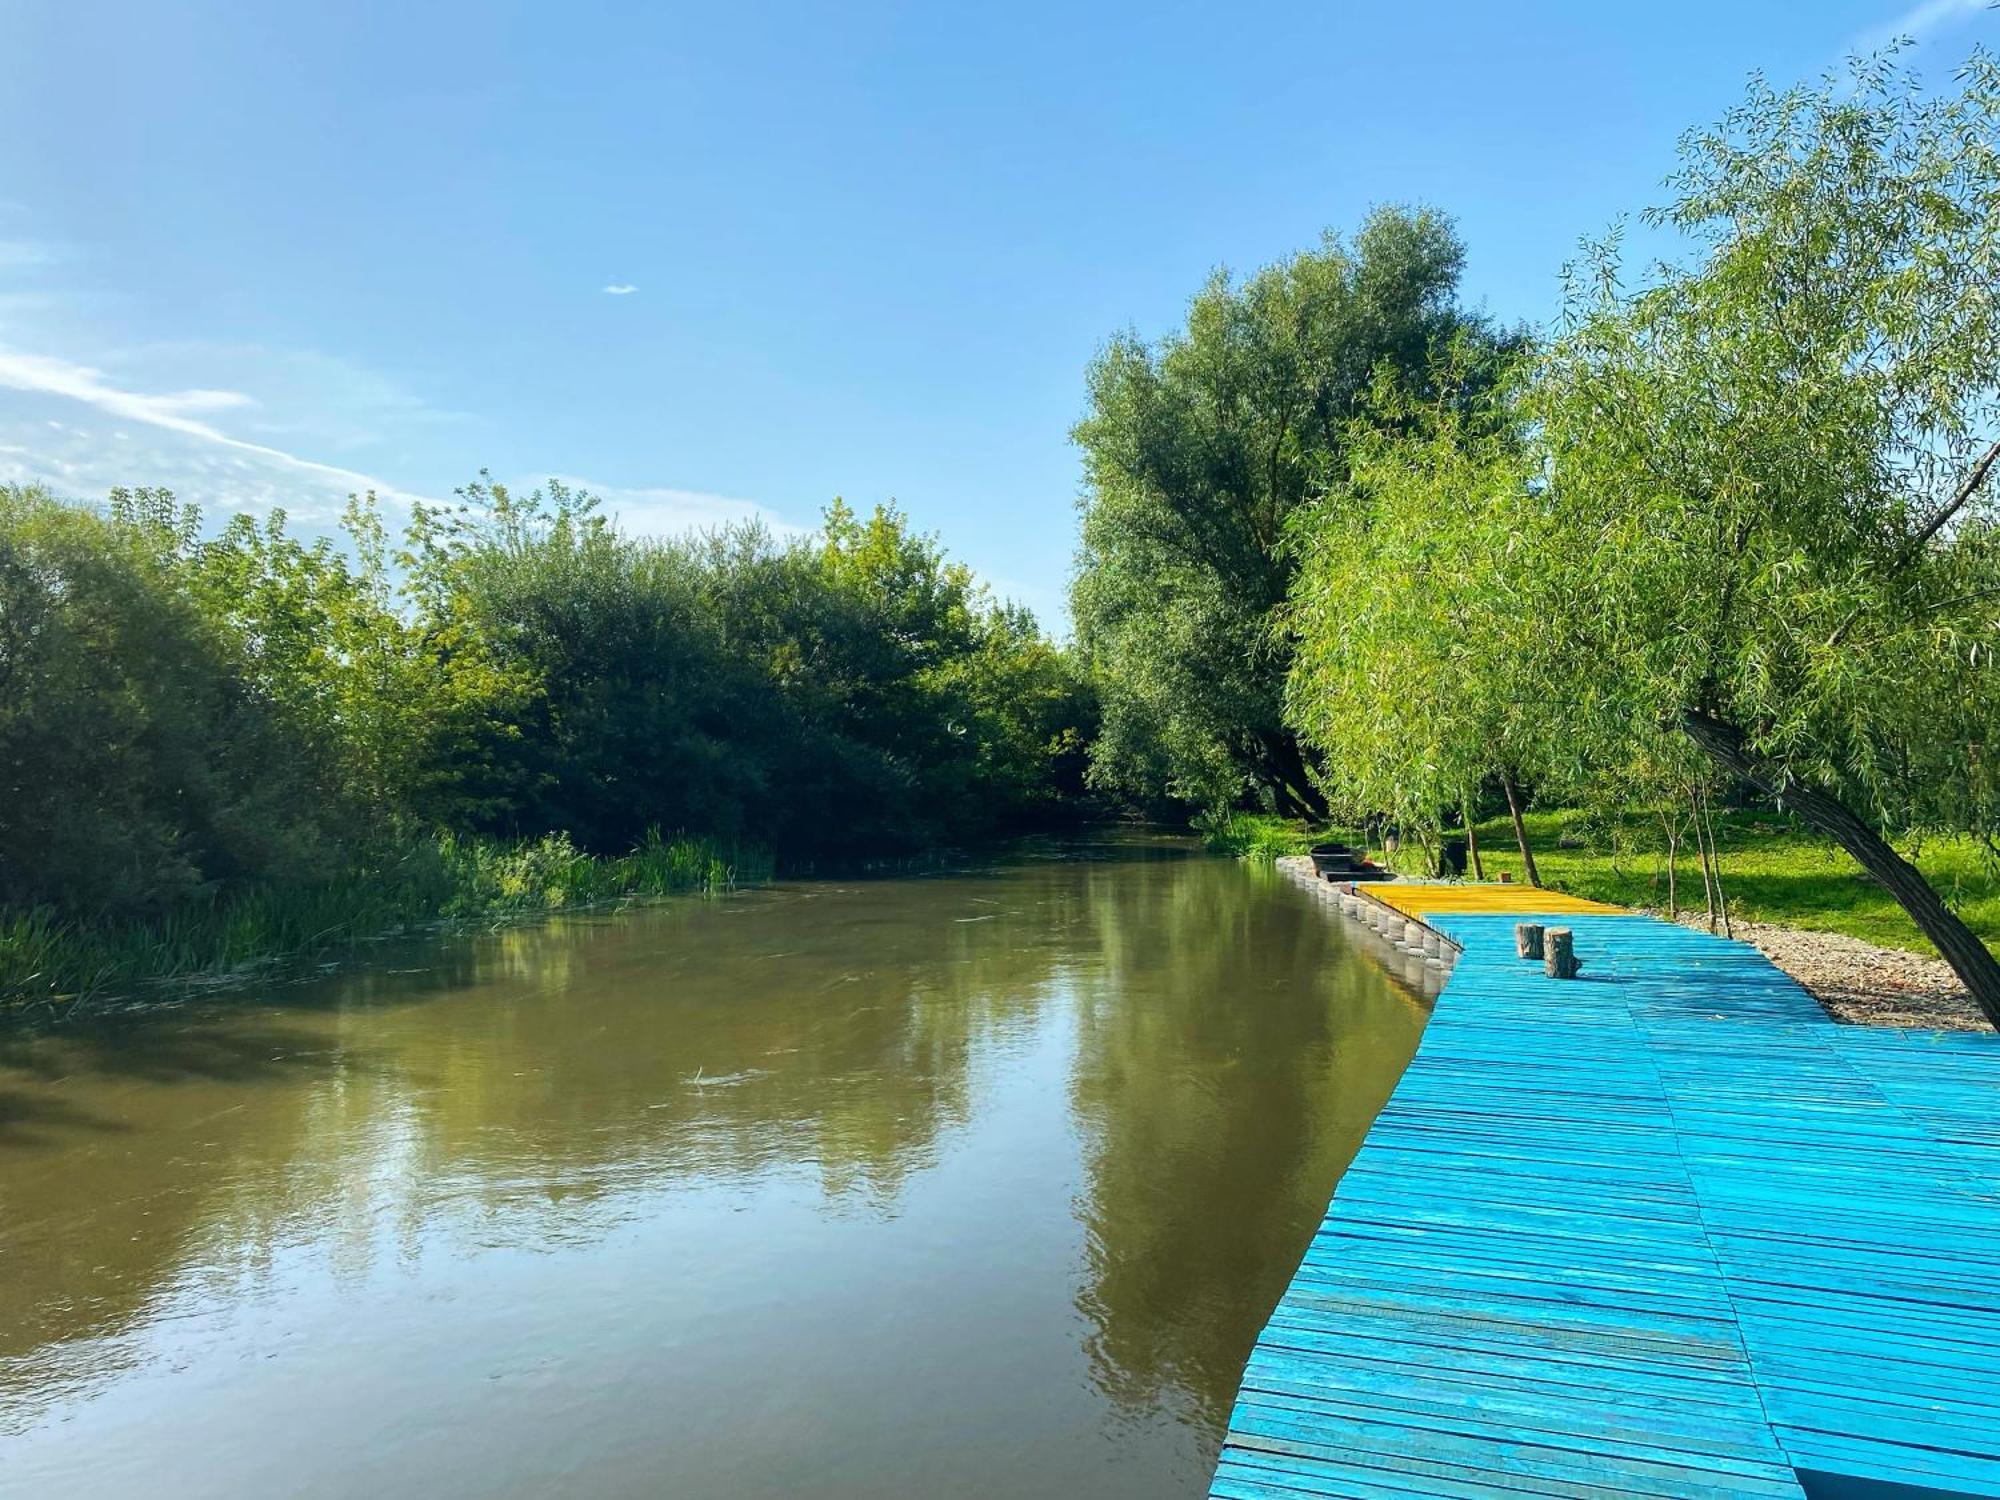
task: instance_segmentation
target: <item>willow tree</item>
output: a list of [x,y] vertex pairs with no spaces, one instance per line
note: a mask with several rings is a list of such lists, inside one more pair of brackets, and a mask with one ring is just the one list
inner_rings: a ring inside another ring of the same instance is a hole
[[1716,129],[1686,137],[1672,202],[1652,218],[1693,247],[1686,263],[1656,268],[1639,291],[1620,289],[1615,247],[1599,250],[1571,295],[1567,331],[1542,361],[1523,408],[1543,463],[1521,530],[1537,561],[1534,613],[1574,669],[1543,686],[1551,710],[1608,694],[1635,728],[1662,725],[1841,845],[1900,902],[1990,1015],[2000,1021],[2000,965],[1894,845],[1899,835],[1950,830],[1993,839],[2000,802],[1993,746],[2000,691],[1991,663],[2000,638],[2000,559],[1994,471],[2000,448],[2000,69],[1977,54],[1948,94],[1927,95],[1893,59],[1855,64],[1852,78],[1779,92],[1758,83]]
[[1286,520],[1300,505],[1346,478],[1350,440],[1379,366],[1423,390],[1432,354],[1453,336],[1498,337],[1455,302],[1464,249],[1448,221],[1433,211],[1389,208],[1371,215],[1349,246],[1334,237],[1239,284],[1220,273],[1194,298],[1184,330],[1154,346],[1130,335],[1113,340],[1089,372],[1089,412],[1073,434],[1084,454],[1083,534],[1072,598],[1078,636],[1101,681],[1103,721],[1092,772],[1101,784],[1218,804],[1252,789],[1284,813],[1319,814],[1325,806],[1280,706],[1291,643],[1270,627],[1288,592],[1294,565],[1284,545]]
[[[1447,815],[1466,810],[1480,785],[1498,778],[1518,804],[1517,782],[1559,776],[1578,743],[1550,735],[1538,688],[1551,644],[1534,618],[1533,579],[1517,541],[1533,488],[1533,454],[1518,428],[1507,389],[1491,379],[1492,360],[1461,344],[1434,371],[1430,398],[1415,397],[1384,371],[1373,402],[1384,424],[1356,434],[1349,481],[1295,515],[1289,529],[1300,570],[1280,626],[1297,642],[1286,694],[1286,714],[1309,744],[1338,765],[1328,782],[1342,814],[1388,814],[1407,829],[1436,830]],[[1532,872],[1531,853],[1515,818],[1524,865]]]

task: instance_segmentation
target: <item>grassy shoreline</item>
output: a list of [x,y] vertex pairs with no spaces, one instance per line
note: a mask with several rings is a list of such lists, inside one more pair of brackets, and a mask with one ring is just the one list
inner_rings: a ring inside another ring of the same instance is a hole
[[[1716,817],[1724,892],[1732,917],[1807,930],[1840,933],[1885,946],[1933,956],[1935,951],[1887,892],[1865,875],[1844,852],[1780,814],[1750,810]],[[1664,911],[1668,898],[1666,851],[1658,821],[1637,813],[1609,820],[1573,810],[1530,812],[1524,821],[1544,885],[1587,898]],[[1983,942],[2000,943],[2000,867],[1971,840],[1952,837],[1903,848]],[[1361,842],[1353,831],[1311,830],[1298,823],[1257,814],[1236,814],[1198,829],[1212,848],[1241,857],[1266,859],[1302,851],[1317,838],[1342,837]],[[1505,872],[1516,882],[1524,878],[1511,824],[1504,816],[1475,825],[1486,878]],[[1691,845],[1682,846],[1675,882],[1680,909],[1703,909],[1702,877]],[[1406,850],[1400,866],[1416,872],[1422,856]]]
[[517,842],[437,836],[329,881],[187,902],[153,919],[67,920],[48,910],[0,911],[0,1013],[64,1008],[103,995],[162,990],[203,982],[246,983],[283,965],[362,942],[432,928],[497,921],[623,900],[715,892],[770,879],[773,862],[767,853],[704,839],[663,837],[655,831],[628,855],[605,857],[582,853],[564,834]]

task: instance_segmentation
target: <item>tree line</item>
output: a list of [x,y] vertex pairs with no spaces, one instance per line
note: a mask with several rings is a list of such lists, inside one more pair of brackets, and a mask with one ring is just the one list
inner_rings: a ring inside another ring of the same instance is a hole
[[[1462,301],[1463,242],[1437,209],[1395,206],[1243,281],[1214,275],[1170,338],[1115,337],[1089,369],[1072,648],[1056,644],[890,507],[862,517],[836,501],[816,533],[784,539],[752,525],[667,541],[626,536],[563,485],[524,495],[483,479],[391,534],[372,500],[350,506],[344,544],[302,540],[277,516],[204,530],[200,514],[161,491],[119,491],[102,507],[0,487],[0,961],[50,924],[165,923],[274,892],[406,886],[416,907],[451,905],[454,880],[502,890],[548,882],[583,894],[679,879],[730,849],[773,849],[790,862],[915,850],[1043,825],[1110,801],[1389,821],[1423,841],[1503,797],[1657,809],[1665,835],[1703,847],[1713,798],[1744,786],[1818,827],[1893,893],[1992,1013],[2000,1014],[2000,968],[1896,847],[1941,832],[1994,843],[2000,412],[2000,72],[1977,53],[1948,92],[1926,93],[1891,54],[1809,88],[1754,88],[1715,128],[1688,135],[1667,203],[1647,216],[1683,253],[1631,274],[1615,233],[1567,268],[1561,317],[1543,334],[1500,326]],[[483,851],[533,842],[514,864]]]
[[1381,209],[1348,245],[1336,239],[1239,284],[1218,276],[1194,299],[1186,329],[1156,344],[1116,339],[1092,369],[1090,411],[1077,430],[1088,473],[1073,608],[1104,699],[1090,775],[1100,784],[1221,806],[1255,801],[1279,811],[1386,817],[1422,837],[1459,822],[1494,792],[1661,811],[1666,828],[1701,833],[1719,790],[1748,787],[1838,843],[1897,898],[1990,1015],[2000,1020],[2000,966],[1896,846],[1934,834],[1969,835],[1996,847],[2000,514],[2000,68],[1976,53],[1947,91],[1927,92],[1892,53],[1817,84],[1779,90],[1759,82],[1715,127],[1686,135],[1667,201],[1645,218],[1677,247],[1675,258],[1631,271],[1615,232],[1566,269],[1561,317],[1542,337],[1497,328],[1458,301],[1463,246],[1434,209]]
[[1023,609],[998,601],[894,507],[863,516],[836,501],[815,533],[782,538],[751,524],[668,541],[622,535],[585,495],[556,484],[528,495],[482,478],[447,506],[419,506],[396,537],[371,499],[350,504],[344,544],[300,539],[281,516],[234,519],[207,535],[198,512],[163,491],[118,491],[105,506],[70,502],[33,487],[0,488],[0,943],[36,912],[64,924],[161,923],[250,894],[391,878],[424,843],[559,839],[554,858],[508,878],[535,881],[588,855],[619,857],[684,831],[719,849],[765,849],[792,863],[907,852],[1045,825],[1079,806],[1093,690],[1073,659]]

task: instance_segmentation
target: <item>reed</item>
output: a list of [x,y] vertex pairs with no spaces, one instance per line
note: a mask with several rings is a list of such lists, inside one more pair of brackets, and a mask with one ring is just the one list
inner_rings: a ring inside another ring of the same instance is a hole
[[82,1001],[197,981],[249,980],[274,966],[362,941],[427,927],[492,921],[581,906],[690,893],[710,894],[770,879],[773,866],[767,851],[707,839],[665,835],[653,828],[630,854],[602,857],[583,852],[563,833],[514,842],[443,834],[409,844],[328,881],[251,889],[234,895],[185,901],[148,919],[63,917],[48,909],[0,911],[0,1008],[67,1007]]
[[1198,813],[1192,820],[1194,830],[1210,850],[1244,859],[1269,861],[1282,856],[1306,852],[1317,835],[1295,822],[1272,815],[1239,811]]

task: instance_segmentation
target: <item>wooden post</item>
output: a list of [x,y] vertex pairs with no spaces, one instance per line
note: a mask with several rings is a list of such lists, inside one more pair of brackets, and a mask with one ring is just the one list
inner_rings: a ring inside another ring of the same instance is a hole
[[1541,959],[1544,953],[1544,929],[1540,924],[1518,923],[1515,930],[1518,956],[1526,960]]
[[1549,928],[1545,935],[1545,972],[1549,977],[1561,979],[1575,979],[1581,967],[1574,953],[1572,930],[1567,928]]

